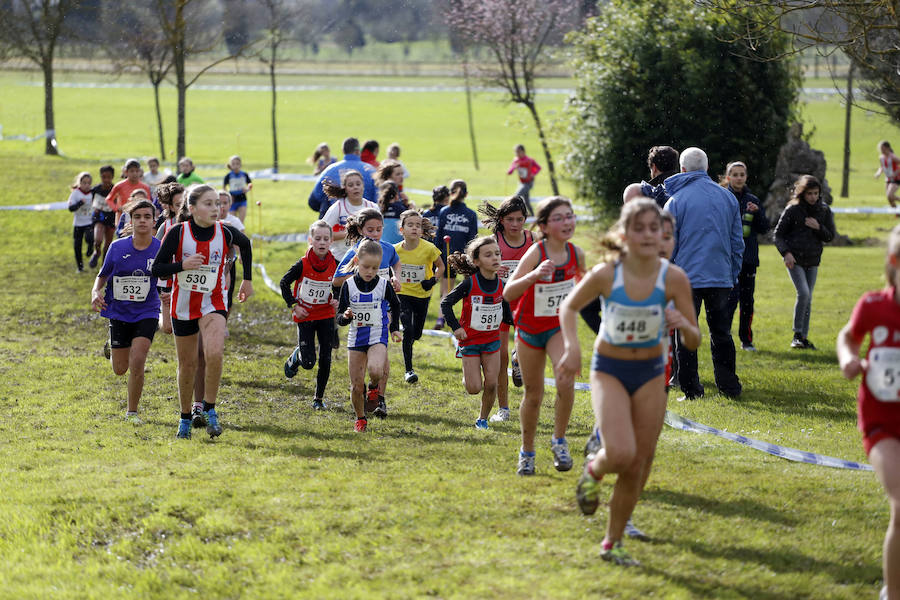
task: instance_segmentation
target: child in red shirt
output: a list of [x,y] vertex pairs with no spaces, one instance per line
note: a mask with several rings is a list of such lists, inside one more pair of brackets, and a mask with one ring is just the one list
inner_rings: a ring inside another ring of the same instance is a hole
[[509,175],[516,171],[520,181],[520,186],[515,194],[521,196],[525,201],[529,216],[533,216],[533,210],[530,203],[530,191],[534,184],[534,178],[541,170],[540,165],[533,159],[525,154],[525,149],[523,145],[519,144],[514,148],[515,156],[507,173]]

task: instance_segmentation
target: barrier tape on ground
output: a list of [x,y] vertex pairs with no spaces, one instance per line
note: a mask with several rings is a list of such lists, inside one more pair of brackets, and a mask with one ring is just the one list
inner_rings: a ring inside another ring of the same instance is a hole
[[896,208],[890,207],[831,207],[832,213],[839,214],[900,214],[900,207]]
[[665,423],[671,427],[681,430],[714,435],[787,460],[836,468],[864,471],[873,471],[872,467],[868,464],[853,462],[765,442],[698,423],[666,410]]
[[31,136],[23,134],[11,135],[3,135],[2,130],[2,125],[0,125],[0,140],[7,141],[19,141],[34,142],[48,137],[51,138],[55,138],[55,130],[48,130],[35,136]]
[[35,211],[44,211],[63,210],[68,208],[68,202],[56,202],[52,203],[31,205],[7,206],[0,206],[0,210],[12,210]]

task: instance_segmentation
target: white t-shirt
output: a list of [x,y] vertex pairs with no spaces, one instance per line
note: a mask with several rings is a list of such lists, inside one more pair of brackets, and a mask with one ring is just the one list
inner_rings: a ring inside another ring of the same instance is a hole
[[[363,199],[361,204],[357,206],[353,205],[345,199],[340,199],[330,206],[323,218],[331,227],[333,232],[343,231],[345,230],[348,217],[356,214],[365,208],[372,208],[378,210],[378,206],[373,202]],[[353,245],[346,238],[332,242],[330,249],[335,258],[339,263],[346,253]]]
[[235,214],[229,213],[226,218],[220,221],[235,228],[243,233],[245,230],[245,225]]
[[159,172],[155,175],[148,171],[143,174],[142,181],[150,187],[152,196],[156,197],[156,187],[164,181],[170,174],[169,172]]
[[72,190],[68,201],[68,205],[73,207],[80,199],[83,203],[73,214],[73,227],[87,226],[92,224],[92,215],[93,211],[92,202],[92,194],[90,191],[85,194],[78,187]]

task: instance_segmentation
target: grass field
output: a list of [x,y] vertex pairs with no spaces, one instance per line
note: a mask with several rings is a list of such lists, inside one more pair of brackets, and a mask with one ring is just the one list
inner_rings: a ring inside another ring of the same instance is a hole
[[[202,436],[176,443],[175,359],[172,338],[159,334],[151,350],[139,428],[124,424],[125,390],[100,355],[106,321],[88,310],[91,276],[73,274],[70,213],[0,212],[0,232],[7,238],[0,274],[0,448],[0,598],[212,597],[237,598],[333,597],[688,598],[875,598],[880,586],[881,543],[889,509],[874,475],[791,463],[716,438],[664,429],[651,479],[634,518],[655,542],[627,544],[644,567],[624,572],[598,560],[605,516],[581,517],[574,500],[575,472],[555,473],[547,446],[553,393],[548,393],[540,426],[537,477],[522,480],[513,473],[519,441],[517,420],[482,433],[473,428],[479,401],[463,394],[458,364],[447,341],[425,337],[415,348],[421,384],[410,388],[399,379],[400,348],[390,347],[394,371],[387,391],[391,415],[363,436],[352,434],[345,349],[338,350],[322,414],[309,408],[314,381],[309,372],[285,381],[281,366],[296,337],[281,300],[254,277],[256,295],[233,313],[219,408],[226,432],[213,443]],[[861,292],[881,286],[883,246],[858,245],[826,249],[814,300],[810,337],[821,349],[811,354],[788,350],[794,291],[773,247],[764,245],[757,287],[756,354],[737,354],[745,392],[737,401],[715,395],[707,343],[699,357],[707,396],[690,404],[670,395],[670,409],[697,421],[779,444],[853,460],[865,460],[855,422],[855,383],[842,380],[836,367],[832,341]],[[474,97],[481,170],[472,168],[461,93],[363,94],[323,91],[280,94],[284,171],[298,171],[316,143],[326,139],[335,147],[349,133],[402,144],[412,187],[425,188],[463,176],[476,196],[512,192],[503,175],[514,143],[522,140],[536,156],[537,140],[523,113],[485,93]],[[0,205],[61,201],[74,174],[112,159],[157,153],[150,90],[57,89],[58,135],[66,158],[44,158],[39,143],[0,143],[0,170],[8,174]],[[268,166],[268,96],[262,92],[212,92],[190,91],[188,150],[198,164],[219,164],[237,150],[251,169]],[[253,192],[264,208],[247,219],[250,230],[277,233],[302,231],[315,216],[305,205],[310,184],[260,182]],[[856,110],[850,199],[836,205],[881,206],[881,183],[873,178],[876,140],[897,135],[894,125]],[[0,73],[0,121],[6,135],[42,130],[40,92],[26,73]],[[812,144],[826,151],[832,188],[838,189],[843,110],[835,100],[807,104],[803,112],[815,131]],[[305,249],[301,244],[257,244],[255,254],[276,280]],[[837,217],[838,229],[856,241],[885,237],[893,217]],[[586,393],[578,392],[569,438],[578,451],[593,422]],[[595,259],[594,240],[600,228],[584,222],[577,239]],[[542,107],[547,114],[561,109],[562,97],[548,96]],[[539,178],[538,196],[550,191],[545,178]],[[518,408],[522,392],[512,389],[511,405]],[[166,94],[167,115],[174,111],[173,97]],[[221,177],[224,168],[200,174]]]

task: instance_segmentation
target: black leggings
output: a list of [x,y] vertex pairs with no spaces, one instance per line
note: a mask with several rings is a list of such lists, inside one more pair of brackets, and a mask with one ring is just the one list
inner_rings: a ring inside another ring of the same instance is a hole
[[412,353],[413,343],[421,338],[430,301],[430,297],[423,298],[397,294],[400,302],[400,322],[404,329],[402,345],[405,367],[406,372],[413,370],[412,361]]
[[87,248],[86,253],[89,255],[93,253],[94,236],[93,233],[93,224],[84,226],[74,226],[73,230],[74,246],[74,252],[76,264],[79,268],[83,268],[82,252],[81,245],[83,242]]
[[316,386],[315,399],[322,399],[330,376],[332,352],[332,337],[334,333],[334,317],[311,321],[305,321],[298,323],[298,346],[300,350],[300,364],[306,370],[312,369],[316,363],[315,336],[318,336],[319,350],[318,362],[319,366],[316,377]]

